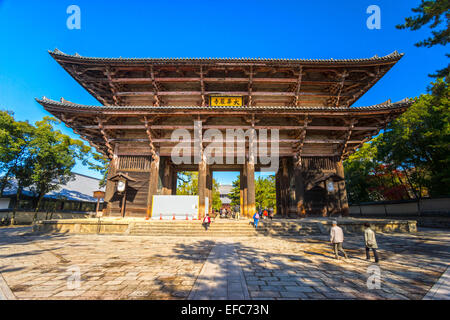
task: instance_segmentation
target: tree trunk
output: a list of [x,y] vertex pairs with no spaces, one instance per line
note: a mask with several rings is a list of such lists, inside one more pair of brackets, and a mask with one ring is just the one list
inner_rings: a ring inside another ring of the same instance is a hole
[[44,195],[44,194],[40,193],[38,199],[37,204],[36,206],[34,215],[33,220],[33,224],[37,219],[37,215],[40,207],[41,201]]

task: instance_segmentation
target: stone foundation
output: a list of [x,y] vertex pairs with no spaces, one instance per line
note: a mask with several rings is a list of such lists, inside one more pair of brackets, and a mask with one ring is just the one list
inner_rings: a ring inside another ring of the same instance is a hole
[[[63,233],[86,234],[115,234],[177,236],[254,236],[258,235],[285,236],[328,235],[332,224],[330,219],[311,218],[299,219],[275,219],[271,221],[260,221],[257,231],[252,227],[252,220],[246,219],[237,221],[233,220],[218,220],[212,223],[209,230],[205,232],[200,221],[166,221],[135,219],[82,219],[48,220],[38,221],[33,227],[33,233]],[[360,219],[344,218],[338,220],[338,225],[342,227],[345,233],[362,233],[364,229],[364,223],[369,222],[375,232],[387,233],[391,232],[408,233],[417,231],[417,220],[404,220]]]

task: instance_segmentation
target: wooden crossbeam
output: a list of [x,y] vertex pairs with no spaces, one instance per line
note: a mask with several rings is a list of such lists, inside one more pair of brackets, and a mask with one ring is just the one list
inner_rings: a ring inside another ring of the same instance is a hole
[[[303,144],[340,144],[344,143],[353,144],[358,144],[362,142],[362,140],[354,140],[332,139],[319,139],[309,138],[303,140]],[[110,142],[146,142],[150,140],[147,138],[140,138],[118,139],[112,138],[107,140]],[[153,138],[152,141],[154,143],[179,143],[179,141],[173,141],[172,139],[164,138]],[[279,143],[294,144],[299,144],[299,139],[279,139],[275,140]],[[220,143],[248,143],[249,140],[229,140],[223,139]],[[257,139],[257,143],[271,143],[273,140],[267,140]],[[212,141],[203,140],[202,143],[209,143]],[[98,142],[104,141],[103,139]],[[192,140],[191,143],[195,143]],[[92,141],[96,141],[95,139]],[[217,143],[217,141],[214,142]]]
[[[158,96],[201,96],[203,91],[158,91]],[[295,97],[297,92],[281,92],[259,91],[252,91],[252,96],[270,96],[291,97]],[[250,93],[247,91],[205,91],[203,94],[206,95],[214,94],[221,95],[238,95],[244,96]],[[150,96],[155,95],[155,92],[137,91],[127,92],[117,92],[117,96]],[[299,92],[297,96],[313,97],[326,98],[336,96],[331,94],[316,93],[306,92]],[[343,96],[348,96],[346,95],[340,95]]]
[[[257,77],[253,76],[253,83],[265,83],[288,84],[298,84],[298,78],[277,78]],[[204,77],[203,80],[206,83],[210,82],[223,83],[248,83],[248,78],[236,77]],[[155,77],[155,81],[161,83],[170,82],[168,83],[187,82],[197,82],[201,81],[201,77]],[[117,83],[142,84],[151,84],[152,80],[151,77],[132,77],[128,78],[114,78],[110,81]],[[308,80],[303,80],[302,83],[306,85],[331,85],[339,83],[339,81]],[[109,81],[108,79],[96,78],[89,78],[82,78],[86,82],[105,82]],[[346,84],[361,85],[361,82],[347,80]]]
[[[204,125],[202,129],[242,129],[244,130],[252,128],[251,125]],[[348,131],[348,126],[307,126],[305,129],[309,131],[311,130],[336,131]],[[255,125],[254,129],[266,129],[293,130],[297,130],[302,129],[305,127],[296,125],[292,126],[288,125],[282,126],[260,125]],[[194,129],[193,125],[151,125],[151,129],[158,130],[190,129]],[[133,130],[146,129],[145,125],[103,125],[103,128],[108,129]],[[354,126],[353,131],[369,131],[378,130],[378,127],[358,127]],[[97,129],[100,127],[97,125],[85,125],[83,126],[76,126],[76,128],[81,129]]]

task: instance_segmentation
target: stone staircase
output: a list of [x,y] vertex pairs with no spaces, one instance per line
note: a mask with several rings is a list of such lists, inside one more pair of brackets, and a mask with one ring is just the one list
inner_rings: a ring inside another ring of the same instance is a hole
[[183,221],[177,220],[173,221],[167,220],[153,220],[142,222],[135,222],[131,223],[127,233],[131,235],[188,236],[223,237],[234,236],[232,237],[247,236],[264,236],[287,237],[291,237],[309,235],[320,235],[322,232],[317,223],[304,223],[296,221],[285,221],[279,222],[275,221],[260,221],[257,230],[253,229],[252,220],[244,219],[238,221],[225,219],[221,220],[218,219],[212,223],[208,231],[205,231],[200,221]]

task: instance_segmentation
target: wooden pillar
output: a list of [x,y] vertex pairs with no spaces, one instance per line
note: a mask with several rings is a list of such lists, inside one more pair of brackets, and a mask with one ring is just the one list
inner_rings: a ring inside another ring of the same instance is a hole
[[211,214],[212,212],[212,206],[213,200],[212,202],[213,188],[213,173],[211,169],[209,167],[207,171],[206,184],[206,188],[207,190],[206,195],[208,198],[208,213]]
[[279,169],[276,174],[275,176],[276,190],[276,211],[278,215],[282,215],[281,202],[282,202],[281,198],[280,185],[280,175],[281,169]]
[[161,194],[164,195],[171,195],[172,193],[172,188],[171,183],[172,185],[171,176],[171,170],[172,172],[171,162],[169,157],[164,157],[163,180],[162,178],[162,189]]
[[244,179],[243,170],[241,170],[240,173],[240,179],[239,177],[240,183],[240,217],[245,217],[244,206]]
[[171,193],[172,195],[176,195],[177,193],[177,180],[178,176],[177,172],[174,167],[172,167],[171,174]]
[[147,218],[150,218],[152,215],[152,211],[153,195],[156,195],[158,187],[159,178],[159,174],[160,158],[158,154],[154,154],[156,155],[153,155],[150,169],[149,182],[148,192],[147,203]]
[[245,164],[244,164],[240,179],[241,195],[241,199],[242,203],[241,208],[241,216],[244,217],[248,217],[247,202],[247,169]]
[[248,217],[252,217],[256,211],[255,190],[255,186],[254,167],[254,163],[253,163],[249,161],[247,164],[247,213]]
[[305,217],[306,215],[305,205],[304,200],[305,189],[304,182],[304,177],[302,171],[301,163],[300,162],[296,162],[294,166],[295,186],[295,199],[296,203],[297,215],[300,217]]
[[325,191],[325,199],[323,199],[325,204],[322,209],[322,215],[323,217],[327,217],[329,214],[328,209],[329,197],[327,188],[326,184],[326,180],[324,180],[321,184]]
[[207,167],[205,159],[202,158],[198,165],[198,185],[199,207],[199,218],[201,219],[204,217],[205,213],[205,204],[206,192],[207,190],[206,185]]
[[114,149],[114,153],[113,157],[110,162],[107,177],[105,193],[105,197],[104,201],[107,203],[106,212],[107,215],[110,215],[112,211],[112,204],[111,200],[113,197],[115,193],[116,189],[116,183],[108,179],[113,176],[117,173],[118,169],[119,162],[118,153],[118,145],[116,144]]
[[252,128],[249,140],[248,151],[248,160],[246,163],[247,187],[247,215],[251,218],[255,214],[256,208],[255,180],[255,176],[254,175],[255,169],[256,145],[256,132],[254,128],[254,121],[252,121]]
[[[347,216],[349,215],[349,210],[347,194],[345,184],[345,180],[343,180],[338,182],[339,186],[339,190],[341,209],[342,215]],[[336,163],[336,171],[337,175],[343,179],[345,179],[344,169],[342,160],[337,162]]]
[[281,210],[282,216],[286,218],[288,213],[289,205],[289,178],[288,174],[289,174],[287,163],[287,159],[283,158],[281,162],[281,171],[280,188],[281,206]]

